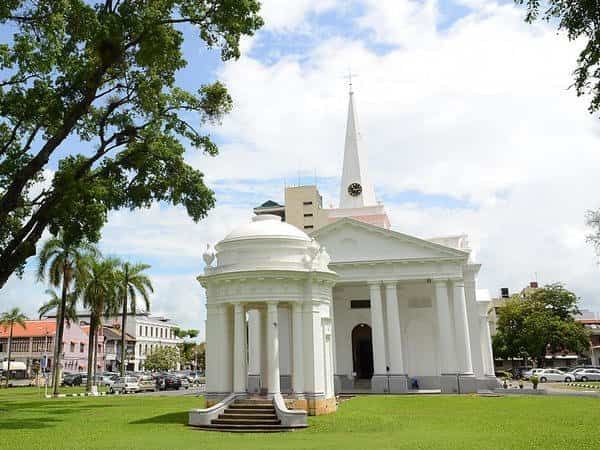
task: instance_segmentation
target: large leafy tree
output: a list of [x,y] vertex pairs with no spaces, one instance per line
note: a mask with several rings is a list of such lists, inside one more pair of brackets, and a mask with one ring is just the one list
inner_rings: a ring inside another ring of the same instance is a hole
[[164,347],[159,347],[152,351],[146,358],[144,364],[145,370],[154,371],[163,371],[175,369],[180,361],[180,356],[179,351],[176,347],[170,346],[162,346]]
[[95,374],[98,340],[98,333],[102,326],[102,317],[114,315],[118,311],[119,301],[119,282],[118,269],[120,261],[114,258],[99,258],[90,260],[87,266],[89,269],[86,279],[85,285],[81,288],[81,298],[84,306],[89,309],[90,313],[88,344],[87,391],[91,390]]
[[577,59],[577,64],[574,74],[574,85],[577,95],[589,95],[591,99],[589,108],[590,112],[598,112],[600,105],[600,3],[596,1],[582,0],[515,0],[516,4],[524,5],[527,9],[526,21],[531,22],[538,20],[545,20],[556,24],[558,30],[565,32],[569,40],[576,41],[581,41],[585,44]]
[[14,325],[18,324],[24,328],[27,317],[21,312],[19,308],[15,307],[15,308],[1,314],[0,317],[0,326],[2,326],[9,329],[8,346],[8,359],[7,364],[6,385],[8,388],[10,375],[11,352]]
[[[37,243],[46,229],[55,234],[61,228],[73,239],[96,240],[111,209],[148,207],[153,201],[164,201],[183,206],[194,220],[202,219],[214,203],[213,192],[205,185],[202,173],[186,164],[183,156],[186,144],[214,156],[218,150],[203,126],[208,122],[218,121],[233,105],[224,85],[218,82],[201,86],[192,93],[175,85],[176,73],[186,65],[182,52],[185,29],[199,37],[198,47],[219,48],[223,61],[239,57],[240,37],[254,33],[262,24],[258,0],[109,0],[92,2],[84,0],[5,0],[0,3],[0,25],[6,33],[13,32],[12,39],[0,45],[0,288],[5,284],[10,275],[21,270],[27,258],[35,254]],[[40,183],[44,172],[56,170],[51,182]]]
[[128,309],[135,315],[137,310],[138,294],[143,302],[146,311],[150,311],[150,306],[149,293],[153,292],[153,287],[149,277],[142,272],[150,268],[148,264],[132,264],[128,262],[123,262],[120,266],[118,273],[119,295],[119,301],[121,305],[122,312],[121,325],[121,359],[120,370],[121,376],[125,376],[126,360],[126,328]]
[[61,357],[62,353],[65,316],[68,304],[74,302],[77,297],[77,286],[85,284],[85,277],[87,273],[87,264],[91,256],[97,255],[97,249],[88,243],[74,242],[64,233],[60,233],[58,237],[50,238],[43,244],[39,256],[37,275],[38,281],[48,281],[50,285],[61,289],[60,301],[58,305],[56,323],[57,321],[56,334],[54,340],[53,371],[52,375],[53,391],[57,396],[60,377]]
[[583,353],[589,349],[589,335],[583,325],[575,321],[574,316],[580,312],[577,306],[578,300],[574,293],[570,292],[560,284],[553,284],[512,296],[499,310],[498,323],[498,333],[494,336],[493,343],[495,356],[506,358],[520,357],[526,354],[534,358],[540,367],[544,366],[545,356],[550,353],[557,353],[569,351]]

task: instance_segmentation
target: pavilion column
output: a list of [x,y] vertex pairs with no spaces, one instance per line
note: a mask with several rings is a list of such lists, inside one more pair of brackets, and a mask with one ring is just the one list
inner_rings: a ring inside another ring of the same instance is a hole
[[399,310],[396,282],[385,283],[386,293],[387,333],[387,343],[389,359],[389,370],[390,374],[389,387],[389,392],[404,392],[408,389],[407,382],[407,378],[403,362],[403,349],[402,334]]
[[248,392],[256,393],[260,392],[261,356],[261,315],[259,310],[255,309],[248,310],[248,369],[247,388]]
[[463,280],[456,280],[451,282],[453,294],[454,317],[456,338],[456,352],[459,372],[465,374],[473,374],[472,356],[469,332],[468,316],[467,315],[464,284]]
[[374,374],[371,382],[373,391],[380,392],[384,392],[388,391],[386,363],[386,351],[383,314],[383,309],[381,291],[381,285],[378,281],[374,283],[369,283],[370,291],[370,303],[372,334],[373,356],[373,362]]
[[448,295],[447,282],[445,281],[435,281],[434,284],[436,309],[439,334],[440,371],[442,376],[450,374],[456,373],[454,342],[454,338],[451,323],[451,317],[449,299]]
[[239,303],[234,303],[234,358],[233,362],[234,366],[233,387],[234,392],[239,393],[246,392],[247,371],[246,358],[246,337],[245,314],[245,308],[243,304]]
[[303,334],[302,307],[302,303],[298,302],[294,302],[292,305],[292,327],[293,343],[292,347],[293,353],[293,359],[292,388],[294,393],[297,394],[304,392],[304,368],[303,361],[304,357],[303,344]]
[[280,393],[280,379],[279,362],[278,311],[278,302],[267,302],[267,319],[266,323],[267,331],[268,373],[268,394],[272,396]]
[[488,304],[486,303],[482,308],[479,317],[480,339],[480,344],[483,362],[484,375],[493,376],[495,371],[492,347],[491,344],[491,338],[487,313],[487,308]]

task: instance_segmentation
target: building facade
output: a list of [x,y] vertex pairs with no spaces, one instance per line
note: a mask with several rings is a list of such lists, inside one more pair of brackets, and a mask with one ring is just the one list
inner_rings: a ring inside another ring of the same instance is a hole
[[[294,398],[306,400],[309,413],[331,412],[326,401],[331,393],[363,391],[401,393],[414,389],[435,389],[449,393],[471,392],[496,386],[488,320],[489,294],[477,287],[477,276],[481,266],[473,260],[466,235],[424,239],[391,230],[385,207],[377,202],[367,169],[366,157],[360,145],[353,96],[350,92],[339,208],[323,209],[321,196],[314,185],[286,189],[284,206],[270,200],[257,208],[253,223],[240,226],[204,254],[206,269],[199,279],[207,293],[207,389],[209,398],[223,398],[232,393],[265,393],[274,397],[283,392]],[[322,399],[324,408],[307,399]]]
[[[40,367],[42,359],[46,357],[48,364],[48,368],[52,368],[54,364],[54,342],[56,330],[56,319],[45,319],[43,320],[26,320],[24,328],[18,325],[14,326],[12,344],[11,361],[24,362],[30,375],[35,367]],[[64,372],[87,372],[88,340],[88,335],[76,322],[69,323],[65,322],[63,338],[63,354],[62,359]],[[10,330],[0,327],[0,360],[5,361],[8,356],[8,338]],[[99,347],[99,361],[103,361],[103,343]]]

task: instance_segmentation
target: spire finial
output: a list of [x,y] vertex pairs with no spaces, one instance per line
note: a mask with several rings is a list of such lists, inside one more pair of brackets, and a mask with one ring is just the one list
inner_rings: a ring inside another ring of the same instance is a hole
[[354,77],[358,76],[357,74],[353,73],[352,72],[350,68],[348,70],[348,75],[347,73],[346,77],[348,80],[349,90],[349,94],[353,94],[353,90],[352,77]]

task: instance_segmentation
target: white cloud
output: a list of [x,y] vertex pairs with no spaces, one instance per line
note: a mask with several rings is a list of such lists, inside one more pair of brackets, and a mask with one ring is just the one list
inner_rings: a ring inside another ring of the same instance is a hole
[[312,13],[319,14],[331,9],[339,3],[338,0],[297,0],[293,1],[271,0],[261,0],[261,15],[265,22],[265,29],[280,32],[287,32],[301,28],[306,28],[307,23],[305,20],[306,16]]
[[436,37],[436,23],[438,19],[438,0],[364,0],[366,13],[357,20],[359,26],[370,31],[377,42],[389,44],[398,44],[404,46],[422,45]]

